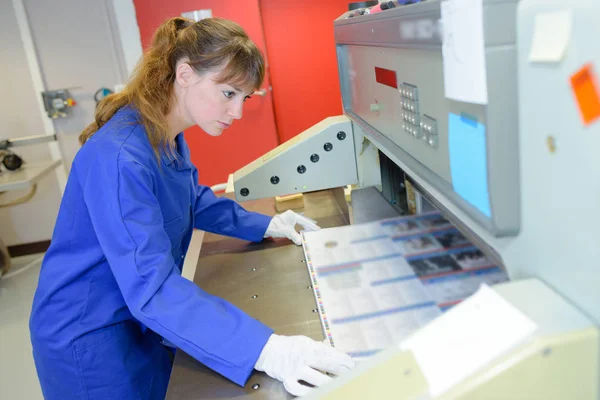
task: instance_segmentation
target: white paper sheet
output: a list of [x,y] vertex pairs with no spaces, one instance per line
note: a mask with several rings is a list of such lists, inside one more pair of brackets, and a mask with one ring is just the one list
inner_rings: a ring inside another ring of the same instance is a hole
[[400,344],[402,350],[411,350],[429,384],[430,394],[435,397],[441,395],[476,371],[528,339],[537,328],[536,324],[485,284],[475,294],[441,316]]
[[443,32],[443,42],[442,49],[445,96],[450,99],[471,103],[482,104],[487,104],[488,100],[484,46],[483,15],[482,0],[446,0],[441,3],[441,12]]
[[529,62],[539,62],[554,63],[562,61],[566,53],[570,40],[572,24],[572,11],[568,9],[549,12],[541,12],[535,15],[534,30],[529,57]]

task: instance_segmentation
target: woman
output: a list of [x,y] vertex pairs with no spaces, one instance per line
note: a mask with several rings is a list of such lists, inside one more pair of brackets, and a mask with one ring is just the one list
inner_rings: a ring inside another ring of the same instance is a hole
[[276,336],[271,329],[225,301],[208,294],[179,275],[193,227],[256,242],[266,237],[287,237],[299,243],[294,227],[297,222],[309,229],[319,229],[313,222],[292,212],[274,217],[248,212],[231,200],[216,198],[210,189],[197,185],[197,170],[192,164],[182,131],[196,124],[213,137],[221,134],[234,120],[242,117],[243,102],[261,85],[264,75],[264,62],[261,53],[237,24],[217,18],[195,22],[178,17],[164,22],[156,31],[151,48],[145,53],[127,89],[107,97],[99,104],[94,122],[79,137],[83,145],[73,163],[51,243],[42,266],[30,322],[34,359],[44,395],[47,399],[161,399],[165,396],[173,355],[161,343],[163,338],[239,385],[245,384],[254,367],[282,381],[289,392],[300,396],[310,390],[299,379],[317,386],[331,379],[315,369],[337,374],[354,366],[349,356],[305,337]]

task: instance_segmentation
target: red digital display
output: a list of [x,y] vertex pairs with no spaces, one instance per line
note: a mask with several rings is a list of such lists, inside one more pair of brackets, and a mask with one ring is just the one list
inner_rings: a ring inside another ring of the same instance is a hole
[[375,67],[375,74],[377,82],[382,84],[393,88],[398,89],[396,71],[394,71],[378,67]]

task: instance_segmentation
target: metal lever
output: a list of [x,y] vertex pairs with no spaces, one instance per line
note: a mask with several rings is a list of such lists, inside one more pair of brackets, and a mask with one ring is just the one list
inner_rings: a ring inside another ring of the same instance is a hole
[[265,88],[263,88],[259,90],[254,92],[253,95],[254,96],[260,96],[265,97],[267,93],[267,89]]
[[31,145],[39,143],[49,142],[58,140],[56,134],[46,134],[42,135],[36,135],[32,136],[20,137],[10,139],[0,140],[0,150],[5,150],[11,147],[15,147],[27,145]]

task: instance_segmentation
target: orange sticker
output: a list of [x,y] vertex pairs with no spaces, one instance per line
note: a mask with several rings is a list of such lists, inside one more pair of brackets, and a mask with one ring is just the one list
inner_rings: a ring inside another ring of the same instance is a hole
[[588,125],[600,116],[600,99],[598,94],[595,73],[594,75],[592,64],[587,64],[570,77],[571,86],[577,101],[584,124]]

